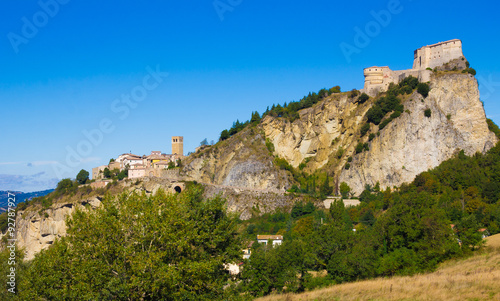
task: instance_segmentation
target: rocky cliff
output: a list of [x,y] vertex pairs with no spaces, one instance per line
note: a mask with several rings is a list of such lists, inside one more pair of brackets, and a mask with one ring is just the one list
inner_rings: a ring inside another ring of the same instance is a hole
[[100,205],[100,198],[95,197],[77,202],[54,204],[48,209],[38,211],[33,207],[19,213],[16,218],[17,244],[20,248],[24,248],[25,255],[25,259],[29,260],[33,259],[35,255],[42,250],[47,248],[57,239],[66,235],[66,218],[74,212],[77,207],[83,208],[88,204],[94,208]]
[[277,168],[273,165],[273,158],[266,147],[264,134],[259,126],[250,126],[229,139],[208,147],[186,158],[181,173],[184,179],[205,183],[221,185],[229,187],[238,187],[264,190],[274,192],[282,192],[289,187],[290,180],[288,174],[284,171]]
[[[360,130],[366,122],[366,113],[373,105],[377,98],[372,98],[361,104],[359,97],[346,93],[333,94],[309,108],[299,111],[299,118],[291,122],[286,119],[267,116],[257,125],[252,125],[226,140],[205,148],[185,159],[183,168],[175,174],[175,180],[164,178],[145,178],[141,181],[127,180],[114,187],[115,192],[130,191],[154,193],[160,188],[169,191],[182,180],[190,180],[205,183],[207,197],[221,194],[228,199],[228,210],[238,213],[241,219],[247,219],[256,214],[271,212],[277,208],[290,208],[300,197],[283,193],[294,181],[290,172],[277,168],[273,162],[275,156],[286,159],[294,168],[302,164],[302,170],[309,173],[320,171],[331,174],[337,183],[347,182],[356,194],[361,193],[366,184],[374,185],[379,181],[381,188],[397,186],[411,181],[420,173],[436,166],[463,150],[469,155],[489,150],[499,140],[488,129],[485,113],[479,97],[477,81],[472,75],[455,72],[437,72],[431,79],[429,96],[425,98],[417,92],[401,97],[405,112],[382,129],[372,124],[368,133],[362,137]],[[60,202],[45,210],[31,207],[17,216],[18,245],[25,248],[27,259],[31,259],[36,253],[52,244],[54,240],[66,234],[66,217],[79,207],[89,204],[93,207],[100,206],[100,196],[82,197],[72,202]],[[369,149],[356,154],[355,148],[358,143],[366,143]],[[369,133],[376,134],[369,140]],[[350,168],[345,168],[349,160]]]
[[[307,163],[305,170],[311,172],[322,169],[334,175],[338,183],[347,182],[355,194],[361,193],[365,184],[374,185],[379,182],[382,188],[398,186],[405,182],[410,182],[420,173],[436,166],[462,150],[469,155],[479,152],[485,152],[497,142],[495,135],[488,130],[484,109],[480,100],[476,78],[470,75],[456,72],[434,73],[430,83],[430,93],[425,99],[416,91],[409,96],[402,97],[405,113],[391,122],[383,129],[379,131],[378,126],[372,125],[369,133],[379,133],[372,141],[368,141],[368,135],[360,136],[360,127],[366,123],[365,115],[376,99],[372,98],[365,103],[359,105],[357,97],[350,97],[346,94],[330,96],[316,105],[300,112],[300,118],[291,123],[283,118],[266,117],[262,123],[265,134],[274,144],[277,155],[288,160],[291,165],[296,167],[302,162]],[[370,149],[356,155],[355,148],[359,142],[368,143]],[[348,170],[344,168],[349,157],[353,157]],[[429,108],[432,116],[426,117],[423,112]]]
[[[53,204],[47,209],[42,209],[40,204],[27,206],[26,210],[18,212],[16,220],[17,246],[24,249],[26,260],[32,260],[36,254],[52,245],[54,241],[66,235],[66,221],[77,208],[85,210],[98,208],[104,195],[104,191],[97,195],[95,190],[88,196],[74,196],[69,199],[65,198]],[[285,194],[278,190],[229,187],[211,184],[204,184],[204,197],[210,198],[220,195],[227,200],[228,211],[236,213],[240,219],[245,220],[257,215],[272,212],[279,208],[290,210],[296,201],[309,199],[305,196],[295,196],[291,194]],[[148,177],[140,181],[134,180],[126,180],[106,191],[111,195],[119,194],[123,192],[143,194],[147,195],[154,194],[160,189],[168,193],[174,193],[173,187],[178,186],[179,182],[164,178]],[[317,202],[317,206],[323,206],[321,202]]]
[[[345,181],[358,193],[362,192],[365,183],[372,185],[378,181],[384,187],[398,186],[404,182],[410,182],[420,173],[437,166],[462,150],[468,155],[472,155],[477,152],[487,152],[497,141],[495,135],[489,131],[483,106],[479,98],[478,86],[475,78],[470,75],[462,74],[451,74],[434,77],[430,84],[431,89],[428,97],[424,99],[420,94],[414,93],[404,104],[407,111],[380,132],[380,136],[375,138],[370,144],[370,151],[362,153],[354,157],[351,169],[342,171],[340,175],[340,181]],[[423,112],[430,108],[431,117],[426,117]]]

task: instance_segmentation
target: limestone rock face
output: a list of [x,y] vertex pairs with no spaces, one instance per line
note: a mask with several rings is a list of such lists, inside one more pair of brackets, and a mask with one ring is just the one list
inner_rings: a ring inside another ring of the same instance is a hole
[[[16,230],[17,246],[25,250],[25,260],[32,260],[36,254],[52,245],[56,239],[66,236],[67,232],[66,223],[67,218],[78,208],[85,208],[94,209],[100,206],[102,197],[97,196],[87,199],[53,204],[49,209],[39,210],[41,205],[31,205],[24,211],[18,212],[16,220]],[[227,200],[227,207],[229,212],[236,212],[240,218],[244,220],[256,215],[272,212],[278,208],[290,210],[294,203],[303,199],[289,194],[285,194],[279,189],[258,189],[243,187],[228,187],[223,185],[205,184],[204,197],[210,198],[220,195]],[[161,189],[167,193],[173,193],[173,186],[177,185],[177,181],[169,179],[152,177],[142,179],[138,184],[134,178],[120,183],[123,192],[151,195]],[[235,164],[234,171],[230,171],[227,180],[230,184],[237,183],[244,185],[249,180],[243,175],[254,172],[252,160],[241,163]],[[266,175],[265,166],[256,161],[256,173]],[[248,176],[250,179],[257,178],[256,174]],[[0,238],[6,234],[0,233]],[[323,206],[319,202],[317,206]]]
[[356,133],[356,125],[360,123],[364,113],[370,108],[366,104],[359,106],[355,103],[353,99],[344,94],[329,98],[312,107],[300,111],[300,118],[291,123],[284,119],[267,116],[263,121],[262,125],[266,135],[274,145],[276,154],[280,157],[286,159],[293,167],[297,167],[307,158],[315,158],[308,167],[308,170],[314,170],[322,167],[329,161],[331,154],[346,145],[350,144],[351,138]]
[[17,215],[16,221],[17,243],[20,248],[24,248],[25,252],[25,260],[29,260],[33,259],[35,255],[42,250],[48,248],[57,239],[66,236],[66,218],[79,207],[83,208],[84,205],[89,204],[94,208],[100,205],[100,199],[96,197],[92,199],[83,201],[77,204],[70,203],[64,204],[55,204],[49,209],[44,210],[41,216],[36,210],[21,212]]
[[[306,202],[311,200],[301,195],[286,194],[279,192],[275,192],[268,190],[261,190],[223,186],[221,185],[204,184],[205,190],[204,197],[212,198],[218,195],[227,200],[227,205],[228,211],[237,213],[241,220],[247,220],[254,216],[256,216],[267,213],[273,213],[277,209],[288,211],[291,211],[291,209],[295,203],[301,201]],[[320,208],[325,206],[322,202],[316,201],[315,205]]]
[[275,191],[283,191],[289,187],[288,174],[282,170],[277,169],[273,164],[273,159],[270,155],[259,127],[256,126],[249,129],[246,129],[227,140],[214,146],[208,147],[198,153],[188,157],[185,162],[181,173],[186,180],[194,180],[199,182],[226,186]]
[[[291,123],[283,118],[266,117],[262,124],[266,135],[274,144],[276,155],[286,159],[294,168],[305,163],[305,171],[311,172],[320,169],[334,175],[338,183],[347,182],[356,195],[362,192],[366,184],[375,185],[378,181],[382,188],[398,186],[405,182],[410,182],[420,173],[436,166],[463,150],[469,155],[479,152],[487,152],[498,140],[488,129],[484,109],[480,100],[477,82],[472,75],[458,73],[432,75],[430,85],[431,89],[428,97],[424,99],[419,93],[415,92],[404,100],[405,111],[400,117],[395,119],[379,132],[378,126],[372,124],[369,132],[361,138],[360,129],[366,122],[365,114],[374,102],[373,98],[363,104],[356,103],[356,98],[351,98],[347,94],[330,96],[325,100],[310,108],[300,111],[300,118]],[[369,144],[369,150],[356,155],[355,148],[359,142]],[[368,134],[380,132],[372,141],[368,141]],[[353,157],[348,170],[344,168],[349,157]],[[423,115],[426,108],[431,110],[430,118]]]
[[[343,170],[339,179],[349,184],[357,194],[363,191],[365,183],[372,185],[379,181],[382,187],[389,187],[398,186],[404,182],[410,182],[420,173],[437,166],[462,150],[468,155],[472,155],[477,152],[487,152],[497,141],[495,135],[489,131],[483,106],[479,98],[477,82],[474,77],[464,74],[452,74],[435,77],[430,83],[431,91],[426,99],[416,92],[412,96],[404,105],[407,111],[387,125],[370,144],[370,151],[359,154],[354,157],[350,170]],[[430,109],[431,113],[430,118],[424,115],[425,109]]]

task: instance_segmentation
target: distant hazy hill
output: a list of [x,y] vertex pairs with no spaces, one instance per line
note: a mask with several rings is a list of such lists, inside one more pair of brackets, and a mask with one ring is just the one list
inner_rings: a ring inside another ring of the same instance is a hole
[[8,198],[9,194],[7,193],[15,194],[16,204],[23,202],[28,199],[28,200],[32,198],[37,197],[44,196],[54,191],[54,189],[50,189],[48,190],[26,193],[18,191],[0,191],[0,212],[6,211],[7,206],[8,202]]

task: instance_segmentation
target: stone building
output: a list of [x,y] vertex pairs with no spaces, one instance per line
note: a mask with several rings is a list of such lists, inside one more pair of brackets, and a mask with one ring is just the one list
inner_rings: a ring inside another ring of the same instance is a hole
[[103,166],[99,166],[92,169],[92,179],[102,179],[103,177],[103,173],[104,169],[108,167],[108,165],[101,165]]
[[451,61],[459,59],[465,61],[462,51],[462,44],[459,39],[452,40],[422,47],[414,51],[414,60],[412,69],[402,70],[395,71],[386,66],[381,67],[375,66],[364,69],[365,82],[363,92],[371,96],[375,96],[379,93],[387,91],[390,83],[398,83],[410,75],[419,79],[420,83],[429,81],[433,71],[426,69],[428,68],[432,69],[443,65]]
[[461,40],[455,39],[443,42],[435,44],[422,47],[414,51],[414,58],[413,69],[422,69],[439,67],[448,62],[452,60],[462,58],[463,56],[462,48],[462,44]]
[[154,177],[162,177],[164,173],[172,164],[177,165],[178,160],[183,158],[183,136],[172,136],[172,150],[173,154],[166,154],[159,151],[151,151],[151,154],[147,156],[145,155],[141,156],[130,153],[125,153],[118,156],[116,160],[112,161],[107,165],[103,165],[92,169],[92,179],[103,179],[104,177],[103,172],[105,168],[112,170],[117,169],[121,171],[128,168],[128,178],[139,178],[147,176]]
[[173,136],[172,139],[172,154],[176,155],[175,154],[183,156],[183,137],[181,136]]

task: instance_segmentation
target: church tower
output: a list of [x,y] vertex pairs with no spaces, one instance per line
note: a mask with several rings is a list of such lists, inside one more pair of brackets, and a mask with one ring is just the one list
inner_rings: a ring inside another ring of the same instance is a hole
[[172,154],[177,154],[183,156],[183,136],[173,136],[172,139]]

